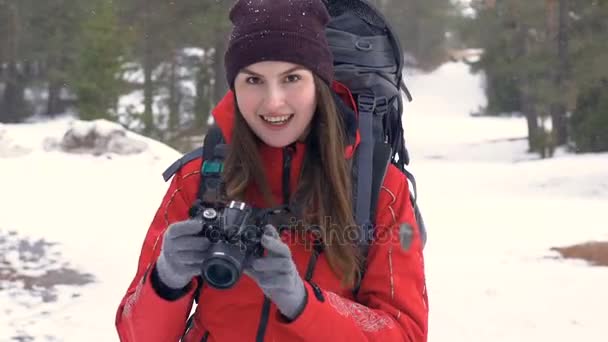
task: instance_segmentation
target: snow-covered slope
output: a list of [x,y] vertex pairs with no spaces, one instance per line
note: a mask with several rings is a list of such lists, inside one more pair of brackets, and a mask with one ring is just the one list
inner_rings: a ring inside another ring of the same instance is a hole
[[[406,80],[415,100],[406,107],[405,128],[419,190],[419,199],[429,232],[426,260],[430,306],[430,341],[493,342],[583,341],[604,342],[608,333],[608,290],[608,269],[588,266],[585,262],[560,260],[549,248],[596,239],[608,240],[608,228],[604,218],[608,205],[608,154],[572,156],[562,152],[553,160],[540,160],[526,153],[526,126],[523,118],[473,118],[469,114],[485,104],[480,76],[470,75],[465,65],[451,62],[430,75],[411,75]],[[0,313],[0,341],[118,341],[114,326],[115,310],[134,273],[143,237],[167,186],[160,173],[180,154],[157,142],[129,133],[125,135],[137,146],[146,148],[138,154],[99,153],[65,153],[56,144],[72,126],[69,117],[47,122],[0,126]],[[100,132],[108,132],[115,128],[111,123],[99,122]],[[85,124],[76,122],[77,133],[91,128]]]
[[[0,341],[11,341],[18,336],[29,342],[28,335],[36,341],[112,341],[117,339],[113,325],[113,312],[121,295],[126,289],[135,267],[142,240],[166,186],[161,175],[165,168],[179,156],[177,152],[155,141],[128,133],[136,145],[144,144],[146,148],[142,153],[130,155],[105,153],[98,156],[82,153],[66,153],[52,147],[72,126],[69,118],[44,123],[0,126],[2,133],[0,167],[2,175],[0,179],[0,207],[2,211],[0,221],[0,274],[16,273],[11,281],[6,281],[5,276],[0,276]],[[102,134],[117,128],[108,122],[97,122],[95,129]],[[74,122],[76,132],[91,128],[85,123]],[[24,282],[33,283],[34,289],[24,289]],[[43,242],[32,248],[40,238],[54,246],[47,246]],[[33,276],[32,280],[21,280],[25,275]],[[64,274],[70,274],[69,280],[62,279]],[[60,270],[49,274],[49,270]]]

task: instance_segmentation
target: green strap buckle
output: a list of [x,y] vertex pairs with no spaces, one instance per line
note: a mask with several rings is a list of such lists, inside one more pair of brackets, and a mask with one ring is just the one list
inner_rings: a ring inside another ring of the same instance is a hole
[[223,164],[222,162],[214,161],[210,160],[212,161],[204,161],[202,170],[204,175],[220,173],[223,171]]

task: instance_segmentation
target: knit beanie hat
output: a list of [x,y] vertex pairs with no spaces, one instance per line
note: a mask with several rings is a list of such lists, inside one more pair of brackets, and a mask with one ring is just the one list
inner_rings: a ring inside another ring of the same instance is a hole
[[255,63],[263,61],[282,61],[302,65],[310,70],[330,85],[333,79],[333,58],[325,34],[325,28],[330,19],[329,14],[322,0],[238,0],[231,10],[229,17],[234,26],[225,56],[225,63],[226,75],[229,86],[233,89],[236,76],[241,69]]

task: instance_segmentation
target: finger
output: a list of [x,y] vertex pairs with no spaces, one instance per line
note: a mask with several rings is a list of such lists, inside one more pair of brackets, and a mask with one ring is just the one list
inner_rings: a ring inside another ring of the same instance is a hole
[[254,280],[254,281],[259,282],[259,279],[262,277],[263,273],[264,272],[259,272],[251,268],[248,268],[243,270],[243,274],[247,275],[248,276]]
[[263,235],[261,239],[261,243],[263,247],[269,251],[269,256],[280,256],[288,258],[291,258],[291,253],[289,247],[283,242],[279,239],[275,237],[271,237],[267,235]]
[[271,257],[265,257],[267,258],[262,258],[252,261],[252,267],[255,271],[266,272],[273,271],[279,273],[289,273],[292,269],[292,262],[290,259]]
[[271,224],[266,224],[268,225],[265,225],[263,230],[265,235],[268,235],[272,237],[279,238],[280,235],[279,234],[276,228]]
[[181,236],[176,238],[171,242],[174,247],[176,251],[206,251],[209,247],[211,243],[206,237],[198,236],[193,236],[190,235],[186,236]]
[[205,252],[197,251],[180,251],[175,253],[175,260],[179,263],[183,265],[202,265],[205,258]]
[[252,268],[246,268],[248,269],[243,269],[243,273],[247,275],[260,284],[264,283],[272,282],[282,278],[290,276],[291,272],[281,273],[283,272],[277,272],[259,271]]
[[266,291],[271,290],[275,290],[272,292],[276,292],[276,290],[280,290],[285,288],[286,284],[290,284],[288,277],[284,275],[280,276],[268,274],[262,274],[257,277],[257,284],[261,287]]
[[198,263],[185,265],[182,265],[182,267],[186,274],[187,273],[193,275],[202,275],[203,271],[203,266],[201,262]]
[[195,235],[201,232],[203,227],[203,223],[202,220],[187,220],[185,221],[175,222],[168,227],[167,232],[167,237],[173,239],[177,237],[189,235]]

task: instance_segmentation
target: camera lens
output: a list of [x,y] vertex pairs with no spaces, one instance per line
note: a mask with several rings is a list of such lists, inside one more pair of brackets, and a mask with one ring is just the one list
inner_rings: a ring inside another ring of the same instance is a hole
[[210,284],[212,286],[219,289],[226,289],[232,287],[237,281],[239,272],[234,265],[227,261],[226,260],[214,258],[214,259],[209,260],[204,270],[204,275],[206,279]]
[[212,245],[209,251],[209,257],[205,259],[202,266],[203,276],[209,285],[217,289],[227,289],[235,285],[241,276],[242,268],[245,257],[242,250],[236,245],[231,244],[224,241],[220,241]]

